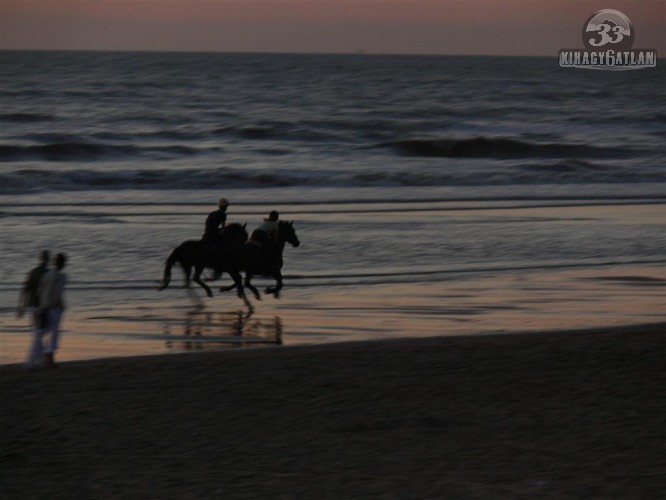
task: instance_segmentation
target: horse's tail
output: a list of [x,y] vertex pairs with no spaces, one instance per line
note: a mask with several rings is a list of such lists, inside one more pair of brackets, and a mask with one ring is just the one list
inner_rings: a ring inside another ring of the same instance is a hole
[[174,264],[179,261],[180,257],[179,247],[175,248],[166,260],[165,263],[163,278],[157,291],[165,289],[169,285],[171,277],[171,270]]

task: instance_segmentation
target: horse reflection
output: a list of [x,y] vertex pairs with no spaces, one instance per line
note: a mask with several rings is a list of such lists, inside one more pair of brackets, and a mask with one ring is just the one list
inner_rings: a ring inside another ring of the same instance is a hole
[[[183,350],[187,351],[211,349],[218,349],[222,347],[228,347],[239,348],[254,345],[282,345],[283,324],[279,316],[260,318],[254,318],[252,313],[242,311],[222,312],[207,311],[197,307],[185,312],[185,317],[182,327],[182,339],[170,339],[165,342],[168,350]],[[165,336],[171,336],[171,329],[169,325],[165,325],[164,332]]]

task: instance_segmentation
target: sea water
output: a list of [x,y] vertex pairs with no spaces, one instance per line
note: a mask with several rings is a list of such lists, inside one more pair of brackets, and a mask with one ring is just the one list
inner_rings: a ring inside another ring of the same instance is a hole
[[[174,272],[174,288],[158,294],[155,290],[166,256],[181,240],[201,238],[205,217],[222,195],[230,200],[229,221],[247,223],[250,231],[273,208],[293,222],[303,245],[285,250],[285,289],[281,301],[256,302],[258,330],[278,317],[285,340],[333,340],[411,334],[408,327],[396,332],[365,320],[402,303],[438,307],[438,322],[424,331],[441,334],[455,314],[448,308],[463,292],[438,300],[431,287],[452,291],[471,278],[482,280],[470,300],[492,287],[500,296],[507,276],[546,282],[540,276],[577,270],[628,279],[644,269],[630,290],[648,293],[646,307],[616,320],[633,323],[662,319],[657,295],[663,293],[664,231],[666,107],[663,68],[622,72],[560,69],[555,58],[80,52],[20,52],[0,51],[0,299],[0,336],[6,344],[23,327],[12,317],[21,283],[42,248],[69,254],[69,335],[93,335],[101,329],[94,321],[131,318],[135,323],[114,323],[107,333],[163,334],[170,320],[191,325],[191,302]],[[329,315],[325,305],[354,294],[383,297],[364,318],[339,319],[353,309],[340,302]],[[230,314],[242,305],[232,294],[205,301],[207,312]],[[550,285],[554,298],[586,287]],[[289,311],[308,303],[307,314],[290,316]],[[596,323],[603,324],[611,312],[599,312]],[[525,318],[517,315],[512,329],[522,326]],[[471,324],[467,333],[489,327]],[[16,360],[15,352],[0,361]]]

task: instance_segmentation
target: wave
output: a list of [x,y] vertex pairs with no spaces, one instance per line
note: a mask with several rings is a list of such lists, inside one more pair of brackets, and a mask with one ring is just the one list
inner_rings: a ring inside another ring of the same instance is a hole
[[666,173],[647,168],[623,167],[597,164],[580,160],[571,159],[550,163],[546,163],[478,169],[446,169],[416,173],[412,170],[390,171],[374,170],[351,175],[349,179],[350,186],[398,186],[402,187],[439,186],[466,186],[523,185],[535,184],[614,183],[666,182]]
[[52,115],[35,113],[5,113],[0,115],[0,122],[17,123],[34,123],[41,122],[52,121],[56,119],[56,117]]
[[195,155],[206,151],[199,148],[178,145],[148,146],[141,147],[130,144],[117,144],[82,142],[56,142],[42,145],[0,145],[0,162],[10,162],[36,160],[45,161],[91,161],[103,159],[114,159],[145,154],[157,155],[164,158]]
[[8,193],[53,190],[57,191],[113,189],[198,189],[240,187],[285,187],[307,183],[307,177],[294,174],[275,174],[264,172],[249,173],[225,169],[184,169],[124,170],[104,171],[88,169],[76,169],[61,171],[34,169],[23,169],[12,172],[0,174],[0,192]]
[[[205,138],[205,133],[189,131],[161,130],[137,138],[128,133],[98,133],[95,137],[109,142],[80,140],[74,135],[44,133],[31,136],[32,140],[47,142],[42,144],[0,144],[0,162],[41,161],[53,162],[64,161],[77,161],[81,162],[101,160],[111,161],[125,158],[146,156],[161,159],[179,158],[202,154],[217,153],[223,150],[224,141],[217,146],[197,145],[196,139]],[[376,144],[370,148],[390,149],[402,156],[426,157],[510,159],[545,158],[621,158],[635,155],[635,151],[628,149],[616,149],[585,145],[554,143],[542,143],[502,138],[477,137],[466,139],[407,139]],[[334,133],[321,131],[264,126],[228,127],[213,130],[212,134],[219,136],[224,135],[251,141],[267,140],[316,142],[342,139]],[[272,148],[255,150],[266,155],[278,150],[282,155],[289,150]],[[191,142],[151,144],[150,141],[176,140],[191,141]],[[115,143],[116,139],[127,142]]]
[[380,148],[389,148],[404,156],[461,158],[490,158],[507,159],[530,158],[587,157],[614,156],[627,155],[627,150],[604,148],[586,145],[559,143],[542,143],[523,141],[514,139],[486,137],[479,137],[460,139],[408,139],[381,143],[373,147]]
[[288,122],[279,122],[275,122],[236,126],[223,126],[215,128],[210,131],[211,135],[217,137],[228,137],[250,141],[273,140],[295,142],[293,141],[314,142],[323,142],[341,139],[343,132],[332,129],[330,125],[323,125],[320,127],[296,122],[292,123]]
[[[148,157],[154,159],[163,159],[186,158],[190,156],[202,154],[218,154],[226,146],[238,144],[239,140],[266,144],[269,140],[273,144],[281,142],[287,145],[298,142],[313,143],[336,141],[344,143],[346,139],[332,131],[310,129],[296,124],[277,123],[242,126],[231,126],[208,129],[182,127],[162,128],[150,131],[136,132],[119,130],[95,132],[88,135],[69,134],[49,131],[13,136],[14,143],[0,144],[0,162],[44,161],[48,162],[69,161],[84,162],[102,160],[111,161],[133,157]],[[257,144],[253,151],[262,154],[286,154],[291,146],[285,148],[265,147]],[[35,116],[23,120],[39,119]]]
[[350,168],[344,170],[320,169],[310,170],[298,167],[269,170],[237,169],[224,167],[218,168],[195,168],[115,169],[111,170],[78,168],[66,169],[45,169],[35,168],[19,169],[0,173],[0,193],[9,193],[82,190],[117,189],[210,189],[288,187],[382,187],[485,186],[592,183],[666,183],[666,172],[659,168],[605,165],[581,160],[570,159],[561,161],[510,166],[467,168],[447,168],[441,167],[417,170],[408,165],[400,169],[385,170],[380,167]]
[[283,123],[217,126],[210,127],[202,126],[171,126],[144,131],[129,131],[121,128],[117,129],[94,132],[88,135],[74,135],[50,132],[34,133],[13,137],[17,139],[42,143],[47,142],[52,142],[51,146],[60,143],[79,143],[85,146],[92,144],[107,145],[114,145],[119,142],[123,142],[137,150],[142,149],[142,144],[158,141],[179,141],[184,143],[202,141],[236,139],[251,141],[273,140],[290,142],[297,141],[323,141],[340,138],[341,134],[326,128],[325,124],[321,124],[319,128],[296,123]]

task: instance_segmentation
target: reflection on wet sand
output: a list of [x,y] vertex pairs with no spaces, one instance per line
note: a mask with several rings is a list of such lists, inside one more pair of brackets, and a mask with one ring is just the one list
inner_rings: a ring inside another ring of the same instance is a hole
[[[98,306],[71,307],[66,317],[61,357],[63,361],[92,358],[209,350],[237,350],[241,347],[310,344],[391,338],[555,330],[576,330],[663,322],[666,317],[664,310],[664,287],[666,280],[662,266],[632,265],[536,272],[493,272],[448,277],[439,282],[320,287],[290,286],[280,299],[257,302],[255,314],[240,311],[235,297],[217,297],[192,304],[185,302],[179,289],[157,299],[152,291],[143,297],[117,304],[100,297]],[[13,317],[0,319],[0,364],[21,362],[27,351],[30,337],[28,323]],[[71,304],[81,303],[84,291],[70,294]]]
[[282,345],[282,339],[283,327],[281,318],[277,316],[270,318],[253,318],[253,313],[240,310],[227,312],[218,312],[207,310],[201,307],[196,307],[185,312],[185,318],[181,326],[176,327],[173,322],[165,323],[163,329],[163,336],[168,337],[175,337],[165,341],[167,350],[182,350],[189,351],[194,350],[217,349],[224,346],[239,348],[254,345]]

